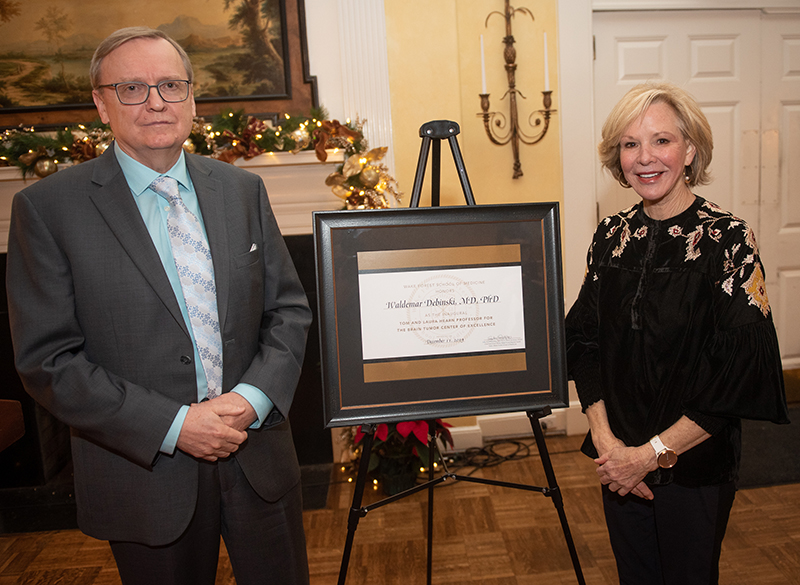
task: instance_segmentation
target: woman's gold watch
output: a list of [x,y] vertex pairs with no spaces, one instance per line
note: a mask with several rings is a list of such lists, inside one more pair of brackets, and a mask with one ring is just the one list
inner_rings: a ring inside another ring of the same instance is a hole
[[655,452],[657,459],[657,463],[660,468],[668,469],[673,467],[677,462],[678,456],[675,451],[665,446],[658,435],[656,435],[649,441]]

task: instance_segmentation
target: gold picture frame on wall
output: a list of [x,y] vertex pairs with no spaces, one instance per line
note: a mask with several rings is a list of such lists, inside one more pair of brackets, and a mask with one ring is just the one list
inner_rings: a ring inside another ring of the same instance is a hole
[[177,0],[167,3],[156,0],[145,0],[135,3],[109,3],[105,0],[85,0],[69,3],[56,3],[50,0],[8,0],[0,13],[0,127],[14,127],[20,125],[53,125],[88,122],[96,117],[91,97],[88,66],[95,48],[109,33],[126,26],[147,26],[165,31],[183,46],[192,60],[195,75],[194,90],[199,116],[214,115],[227,108],[262,114],[305,114],[318,105],[316,81],[309,73],[304,0]]

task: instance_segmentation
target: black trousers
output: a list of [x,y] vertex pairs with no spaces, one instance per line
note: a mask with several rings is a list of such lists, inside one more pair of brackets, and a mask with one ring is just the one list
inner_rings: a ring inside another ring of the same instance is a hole
[[110,542],[123,585],[214,585],[216,575],[221,535],[225,543],[237,585],[307,585],[309,578],[305,539],[303,527],[301,487],[299,483],[278,502],[267,502],[255,494],[235,458],[213,463],[199,462],[199,489],[197,510],[185,533],[175,542],[165,546],[153,547],[131,542]]
[[688,488],[676,485],[650,486],[655,497],[651,502],[630,494],[622,497],[602,486],[604,509],[611,543],[615,556],[621,585],[714,585],[718,583],[721,546],[735,494],[735,484],[731,482],[721,485],[696,488]]

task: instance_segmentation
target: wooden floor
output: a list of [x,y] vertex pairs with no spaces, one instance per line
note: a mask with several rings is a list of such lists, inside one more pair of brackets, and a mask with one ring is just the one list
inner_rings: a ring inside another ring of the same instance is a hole
[[[434,498],[434,566],[432,582],[439,585],[478,583],[485,585],[573,584],[577,582],[552,500],[537,493],[461,482],[437,486]],[[720,583],[733,585],[800,584],[800,483],[738,492],[723,546]],[[426,493],[420,493],[374,510],[361,519],[355,536],[347,583],[354,585],[413,585],[426,583]],[[108,545],[72,530],[14,535],[0,535],[0,585],[109,585],[120,583]],[[547,437],[548,446],[587,585],[616,584],[616,571],[604,524],[593,463],[578,452],[579,437]],[[352,483],[332,484],[326,508],[304,512],[312,585],[337,584],[352,497]],[[547,485],[536,450],[531,457],[482,470],[475,475],[529,485]],[[235,584],[223,547],[217,585]],[[364,504],[380,499],[378,494],[368,490]]]

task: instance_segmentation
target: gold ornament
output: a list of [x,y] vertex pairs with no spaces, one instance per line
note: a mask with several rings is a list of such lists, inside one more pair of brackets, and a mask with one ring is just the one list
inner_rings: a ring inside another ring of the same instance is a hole
[[34,171],[37,176],[43,178],[54,173],[58,170],[57,166],[57,162],[53,159],[49,158],[39,158],[36,162],[34,166]]
[[380,180],[380,175],[379,171],[375,168],[371,166],[367,166],[361,171],[360,176],[360,181],[365,187],[372,188],[378,184]]
[[310,143],[311,137],[307,130],[305,126],[301,126],[301,127],[291,133],[290,136],[295,142],[295,148],[293,148],[291,152],[296,154],[298,152],[306,148]]
[[183,144],[183,148],[186,152],[191,153],[195,153],[195,146],[194,142],[190,139],[186,139],[184,143]]

